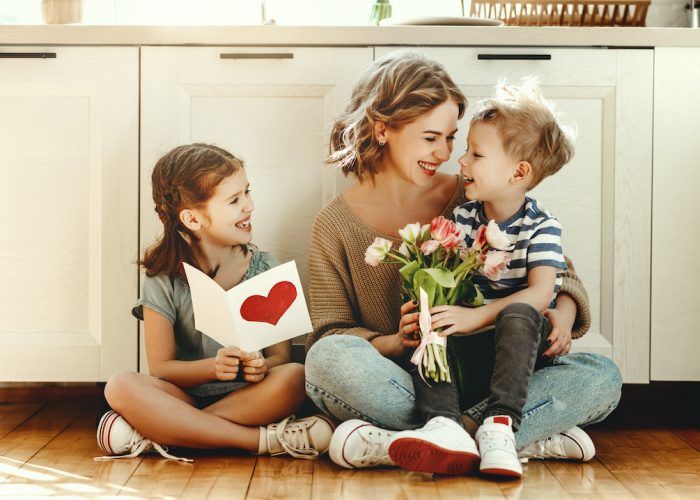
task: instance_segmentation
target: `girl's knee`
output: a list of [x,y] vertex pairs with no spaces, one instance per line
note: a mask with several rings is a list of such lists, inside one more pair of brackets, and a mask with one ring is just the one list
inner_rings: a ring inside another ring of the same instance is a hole
[[582,385],[589,388],[590,392],[599,398],[609,400],[610,404],[616,404],[619,400],[621,395],[622,381],[622,377],[618,366],[609,358],[602,355],[591,353],[573,353],[557,358],[557,361],[562,361],[566,364],[576,365],[579,375],[579,379]]
[[348,362],[354,364],[362,362],[356,350],[369,348],[373,349],[368,341],[359,337],[347,335],[329,335],[314,343],[307,353],[305,363],[307,380],[314,380],[320,378],[325,379],[327,375],[337,377],[339,373],[344,373],[344,368]]
[[134,372],[122,372],[113,375],[109,378],[105,386],[104,393],[105,398],[111,408],[118,412],[131,398],[134,388],[138,386],[141,375]]

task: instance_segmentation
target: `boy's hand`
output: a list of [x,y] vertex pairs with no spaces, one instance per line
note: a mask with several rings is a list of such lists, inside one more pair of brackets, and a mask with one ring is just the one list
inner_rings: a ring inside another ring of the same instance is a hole
[[264,379],[267,371],[267,362],[263,355],[259,350],[251,353],[242,353],[240,358],[243,365],[244,380],[248,382],[259,382]]
[[238,374],[240,362],[240,356],[243,354],[241,350],[235,347],[223,347],[217,351],[217,354],[214,361],[216,379],[222,381],[230,381],[235,379]]
[[478,315],[478,309],[472,309],[460,306],[447,305],[436,306],[430,309],[432,324],[431,329],[436,330],[442,327],[448,327],[439,333],[440,336],[447,336],[456,333],[461,333],[468,334],[480,328],[482,323]]
[[551,324],[551,331],[547,341],[549,345],[548,349],[543,354],[543,356],[552,357],[562,354],[566,354],[570,351],[572,339],[571,336],[571,329],[569,322],[561,320],[561,312],[556,309],[548,309],[544,311],[543,315],[548,318]]

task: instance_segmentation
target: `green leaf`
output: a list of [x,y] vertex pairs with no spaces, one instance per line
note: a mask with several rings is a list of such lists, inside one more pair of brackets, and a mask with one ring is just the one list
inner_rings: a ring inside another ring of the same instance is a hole
[[420,288],[424,289],[428,296],[429,306],[433,307],[437,285],[437,284],[431,274],[426,272],[426,269],[421,269],[415,273],[413,279],[413,288],[416,297],[420,297]]
[[451,271],[441,268],[429,268],[420,270],[429,274],[434,280],[438,284],[443,287],[447,288],[451,288],[455,286],[455,282],[454,277]]
[[400,273],[405,281],[409,284],[413,281],[413,277],[420,267],[417,261],[414,260],[403,266],[399,270]]

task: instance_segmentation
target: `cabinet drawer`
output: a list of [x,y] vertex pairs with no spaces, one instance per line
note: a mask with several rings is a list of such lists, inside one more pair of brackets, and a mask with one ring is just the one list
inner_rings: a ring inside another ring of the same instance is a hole
[[[475,85],[493,85],[503,77],[513,82],[524,76],[535,75],[543,85],[614,86],[616,82],[616,52],[603,49],[573,49],[485,47],[476,48],[426,47],[419,49],[421,53],[440,62],[448,68],[450,74],[455,81]],[[392,47],[378,47],[374,54],[378,58],[397,49]]]
[[257,85],[263,84],[284,85],[334,85],[337,80],[337,71],[335,62],[337,48],[261,47],[150,47],[143,50],[145,66],[161,65],[164,71],[175,72],[172,78],[181,84],[228,84]]

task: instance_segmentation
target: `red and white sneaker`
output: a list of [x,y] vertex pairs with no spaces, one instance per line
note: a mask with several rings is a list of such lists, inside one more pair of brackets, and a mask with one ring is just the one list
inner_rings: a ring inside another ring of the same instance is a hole
[[189,459],[176,457],[168,453],[166,448],[144,437],[135,429],[117,412],[111,410],[102,416],[97,429],[97,443],[101,450],[108,455],[93,458],[97,461],[137,457],[141,452],[155,451],[165,458],[180,461],[193,462]]
[[479,454],[475,442],[462,426],[456,422],[446,417],[434,417],[427,422],[424,427],[414,430],[403,431],[394,435],[389,445],[389,455],[393,461],[397,465],[406,470],[442,474],[461,475],[475,470],[479,460]]
[[519,479],[522,475],[522,467],[518,458],[515,445],[515,439],[512,429],[511,417],[499,415],[486,418],[477,431],[476,438],[481,456],[480,472],[484,474],[515,477]]

